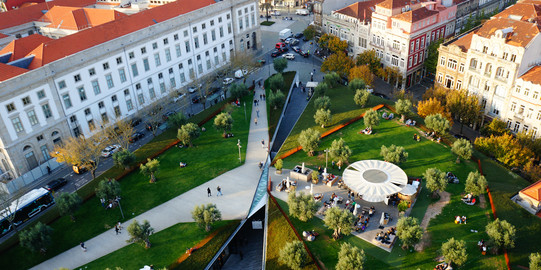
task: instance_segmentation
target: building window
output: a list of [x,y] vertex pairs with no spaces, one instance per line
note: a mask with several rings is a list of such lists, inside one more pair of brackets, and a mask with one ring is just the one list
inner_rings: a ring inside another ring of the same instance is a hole
[[461,80],[457,80],[456,87],[457,90],[460,90],[461,89],[462,81]]
[[216,34],[214,29],[212,30],[211,31],[211,35],[212,41],[215,41],[216,39]]
[[127,79],[126,78],[125,72],[123,68],[119,69],[119,75],[121,82],[122,83],[126,82]]
[[128,56],[129,54],[129,59],[133,59],[135,57],[134,52],[129,52]]
[[185,73],[184,72],[180,72],[180,81],[181,83],[185,83],[186,82]]
[[96,96],[97,95],[101,93],[101,92],[99,84],[97,80],[95,80],[91,82],[92,84],[93,89]]
[[185,48],[187,53],[191,52],[190,51],[190,45],[189,41],[185,41]]
[[139,50],[141,50],[141,54],[145,54],[146,52],[146,47],[143,47]]
[[91,119],[87,121],[88,127],[90,131],[93,131],[95,129],[95,125],[93,119]]
[[67,86],[66,85],[65,81],[60,81],[58,84],[59,89],[63,89]]
[[168,44],[168,38],[164,38],[163,40],[163,44],[166,45]]
[[111,75],[112,74],[108,74],[107,76],[106,74],[106,81],[109,89],[113,88],[114,86],[113,79]]
[[106,63],[103,63],[103,68],[104,70],[108,70],[109,69],[109,65],[107,61]]
[[512,54],[510,60],[511,62],[515,62],[516,60],[516,55],[514,54]]
[[52,115],[52,113],[48,103],[42,105],[42,109],[45,116],[45,118],[50,118]]
[[472,69],[476,69],[477,67],[477,59],[473,58],[475,59],[471,59],[470,64],[470,68]]
[[149,71],[150,69],[149,62],[147,58],[145,58],[144,60],[143,58],[144,69],[145,71]]
[[101,109],[105,107],[104,103],[105,102],[101,101],[98,103],[98,107]]
[[488,51],[488,47],[486,46],[484,46],[482,51],[483,53],[487,53]]
[[43,134],[39,135],[36,137],[36,138],[38,142],[43,140],[44,138]]
[[164,82],[160,82],[160,91],[162,94],[165,93],[166,89],[165,84]]
[[530,95],[529,94],[530,89],[529,88],[525,88],[524,95],[526,96]]
[[134,77],[138,76],[138,71],[136,63],[134,63],[131,65],[132,69],[132,74]]
[[533,109],[531,108],[529,109],[528,110],[526,117],[527,115],[527,118],[531,119],[533,115]]
[[13,111],[17,109],[16,108],[14,104],[15,103],[11,103],[6,105],[6,110],[7,108],[8,113]]
[[440,73],[438,75],[437,81],[438,83],[442,83],[443,81],[443,75],[444,74]]
[[453,59],[449,59],[447,65],[448,68],[455,70],[457,66],[457,61]]
[[188,36],[188,30],[184,30],[183,32],[183,36],[186,37]]
[[88,115],[86,116],[91,115],[91,109],[90,108],[86,108],[84,111],[85,115]]
[[176,56],[179,57],[181,56],[181,51],[180,44],[176,44],[175,47],[176,52]]
[[92,76],[96,74],[95,70],[96,69],[92,68],[87,71],[89,71],[89,75]]
[[121,115],[121,111],[119,106],[115,106],[114,109],[115,117],[119,118]]
[[109,121],[107,113],[103,113],[102,112],[101,117],[103,123],[108,123]]
[[397,56],[393,55],[391,60],[391,64],[395,66],[398,66],[399,58]]
[[24,130],[21,122],[19,117],[15,117],[11,119],[12,123],[14,128],[17,133],[22,132]]
[[154,57],[156,66],[160,66],[161,64],[160,56],[159,53],[155,53],[157,54],[154,54]]
[[199,48],[199,44],[198,37],[194,37],[193,41],[194,39],[194,45],[195,49],[198,49]]
[[203,35],[203,39],[204,45],[207,45],[208,44],[208,40],[207,35],[205,32]]
[[510,111],[514,112],[516,109],[516,103],[514,102],[511,104]]
[[41,151],[41,152],[45,160],[49,160],[51,158],[49,154],[49,149],[48,151],[47,145],[43,145],[40,147]]
[[168,47],[166,50],[165,48],[165,52],[166,60],[167,62],[171,61],[171,55],[170,50]]
[[170,78],[170,80],[171,88],[175,88],[176,86],[176,82],[174,77]]
[[117,64],[121,64],[122,62],[122,58],[121,57],[117,57],[116,60]]
[[44,90],[39,90],[37,93],[37,95],[38,99],[42,99],[46,97]]
[[515,122],[515,124],[513,130],[516,134],[519,130],[521,125],[521,123],[519,122]]
[[445,62],[446,58],[442,56],[440,59],[440,64],[441,66],[445,66]]
[[118,100],[116,95],[115,95],[111,96],[112,103],[113,102],[117,102]]
[[515,89],[516,93],[520,94],[521,90],[521,86],[519,85],[517,85]]
[[178,34],[174,34],[174,36],[173,36],[175,41],[177,41],[179,38]]
[[144,99],[144,95],[141,93],[139,93],[138,96],[138,101],[140,105],[144,104],[145,100]]
[[74,75],[74,81],[77,82],[81,81],[81,77],[80,74],[76,74],[78,75]]
[[193,34],[194,33],[197,33],[197,26],[194,26],[192,29]]
[[32,126],[39,124],[39,122],[36,115],[34,110],[31,110],[27,112],[27,114],[29,121]]
[[163,74],[162,73],[158,73],[158,77],[159,79],[163,79]]
[[23,105],[27,105],[31,104],[31,101],[29,96],[22,98]]
[[124,91],[124,95],[127,96],[129,96],[130,92],[129,89],[125,89]]
[[129,111],[133,110],[133,104],[131,100],[132,99],[128,99],[127,101],[126,99],[126,106],[128,110]]
[[79,96],[81,101],[85,101],[87,98],[86,93],[83,87],[82,87],[78,88],[78,90]]
[[223,28],[221,25],[219,28],[219,34],[222,39],[224,37],[224,33]]
[[465,67],[464,63],[460,63],[458,71],[461,73],[465,72],[464,71],[464,67]]

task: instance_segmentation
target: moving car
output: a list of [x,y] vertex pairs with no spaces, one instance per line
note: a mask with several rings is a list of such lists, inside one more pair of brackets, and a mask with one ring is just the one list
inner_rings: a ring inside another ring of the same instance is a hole
[[288,44],[294,39],[290,37],[288,38],[286,38],[284,42],[287,44]]
[[149,131],[152,131],[157,129],[159,125],[159,123],[146,123],[145,129]]
[[284,54],[283,57],[289,60],[293,60],[295,59],[295,55],[294,57],[293,53],[286,53],[288,54]]
[[278,50],[274,50],[273,52],[272,50],[271,57],[276,57],[280,55],[281,53],[282,52]]
[[201,97],[197,96],[193,98],[192,99],[192,104],[195,104],[200,102],[200,98]]
[[279,42],[275,44],[275,49],[280,49],[286,47],[286,44],[282,42]]
[[285,47],[279,50],[281,51],[279,52],[283,53],[289,51],[289,48],[287,47]]
[[49,191],[54,191],[58,190],[58,189],[66,184],[67,184],[67,180],[63,178],[59,178],[54,180],[53,180],[47,184],[44,188],[48,190]]
[[119,150],[120,150],[121,146],[117,144],[112,145],[108,146],[103,150],[102,149],[101,156],[104,157],[109,157],[113,154]]
[[227,77],[229,78],[224,78],[223,80],[223,84],[226,85],[227,85],[231,84],[234,80],[235,79],[231,78]]
[[298,53],[305,58],[309,57],[309,53],[305,52],[306,51],[299,50],[299,52]]
[[304,36],[305,35],[301,32],[299,33],[297,33],[293,36],[296,38],[300,38]]
[[139,132],[135,132],[130,136],[129,141],[131,143],[133,143],[137,141],[145,136],[144,133]]

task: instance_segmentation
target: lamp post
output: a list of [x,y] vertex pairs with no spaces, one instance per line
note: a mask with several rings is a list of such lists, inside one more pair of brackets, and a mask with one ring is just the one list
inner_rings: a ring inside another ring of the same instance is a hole
[[238,143],[237,144],[239,152],[239,160],[240,164],[242,162],[241,159],[241,144],[240,139],[238,139]]
[[246,106],[246,102],[244,102],[244,106],[245,118],[245,122],[247,119]]
[[325,169],[327,169],[328,161],[328,153],[331,151],[329,149],[325,149],[324,151],[326,155],[326,164]]

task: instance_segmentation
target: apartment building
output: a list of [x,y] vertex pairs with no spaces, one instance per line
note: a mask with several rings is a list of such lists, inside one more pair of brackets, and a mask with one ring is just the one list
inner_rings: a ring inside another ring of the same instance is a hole
[[[168,95],[171,91],[187,86],[193,80],[204,76],[225,65],[236,52],[245,53],[258,50],[261,46],[258,4],[252,0],[226,0],[217,2],[213,0],[179,0],[127,16],[114,13],[116,17],[106,22],[96,24],[55,39],[37,34],[37,30],[24,36],[18,36],[0,51],[0,168],[3,175],[12,178],[22,175],[50,158],[49,152],[61,141],[70,136],[90,136],[97,125],[113,119],[129,117],[155,100]],[[22,17],[23,8],[0,14],[0,22],[5,13],[12,18],[19,18],[20,24],[35,25],[36,13]],[[80,0],[80,5],[74,7],[88,7],[88,0]],[[39,25],[53,22],[37,21]],[[9,15],[10,12],[18,12],[18,16]],[[85,13],[84,9],[79,8],[77,12]]]
[[[538,67],[541,62],[541,49],[540,26],[537,20],[541,14],[541,1],[534,1],[529,0],[519,2],[494,16],[479,28],[455,40],[440,46],[439,63],[437,69],[437,82],[450,89],[467,89],[470,93],[478,95],[484,111],[485,119],[489,121],[494,118],[499,118],[507,123],[507,127],[514,132],[531,132],[536,136],[541,125],[540,82],[538,78],[541,74]],[[457,54],[451,54],[458,47],[462,51]]]

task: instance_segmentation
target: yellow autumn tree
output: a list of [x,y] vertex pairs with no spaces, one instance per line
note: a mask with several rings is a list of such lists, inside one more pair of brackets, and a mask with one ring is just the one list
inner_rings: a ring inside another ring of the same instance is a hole
[[444,107],[446,104],[446,97],[450,90],[437,85],[436,85],[426,90],[422,97],[423,100],[427,100],[431,98],[434,98],[441,102],[441,103]]
[[328,45],[329,50],[330,50],[336,53],[337,52],[343,52],[347,50],[348,45],[347,41],[341,39],[335,36],[334,36],[329,40]]
[[367,85],[371,85],[373,83],[374,77],[373,79],[374,76],[370,70],[369,66],[367,65],[363,65],[359,66],[355,66],[349,70],[349,80],[350,82],[355,79],[362,79]]
[[338,53],[331,54],[323,63],[321,67],[321,71],[324,72],[333,72],[333,71],[337,73],[342,77],[346,77],[348,75],[349,71],[353,66],[353,60],[346,55],[342,52],[336,52]]
[[476,139],[474,144],[479,150],[495,157],[499,161],[510,167],[523,167],[534,157],[534,153],[531,150],[520,145],[519,141],[510,134],[504,134],[500,136],[480,137]]
[[452,126],[452,119],[451,115],[441,103],[438,99],[434,98],[430,98],[430,99],[424,101],[420,101],[417,106],[417,109],[418,115],[424,118],[428,116],[429,115],[436,114],[440,114],[450,121],[450,122]]

